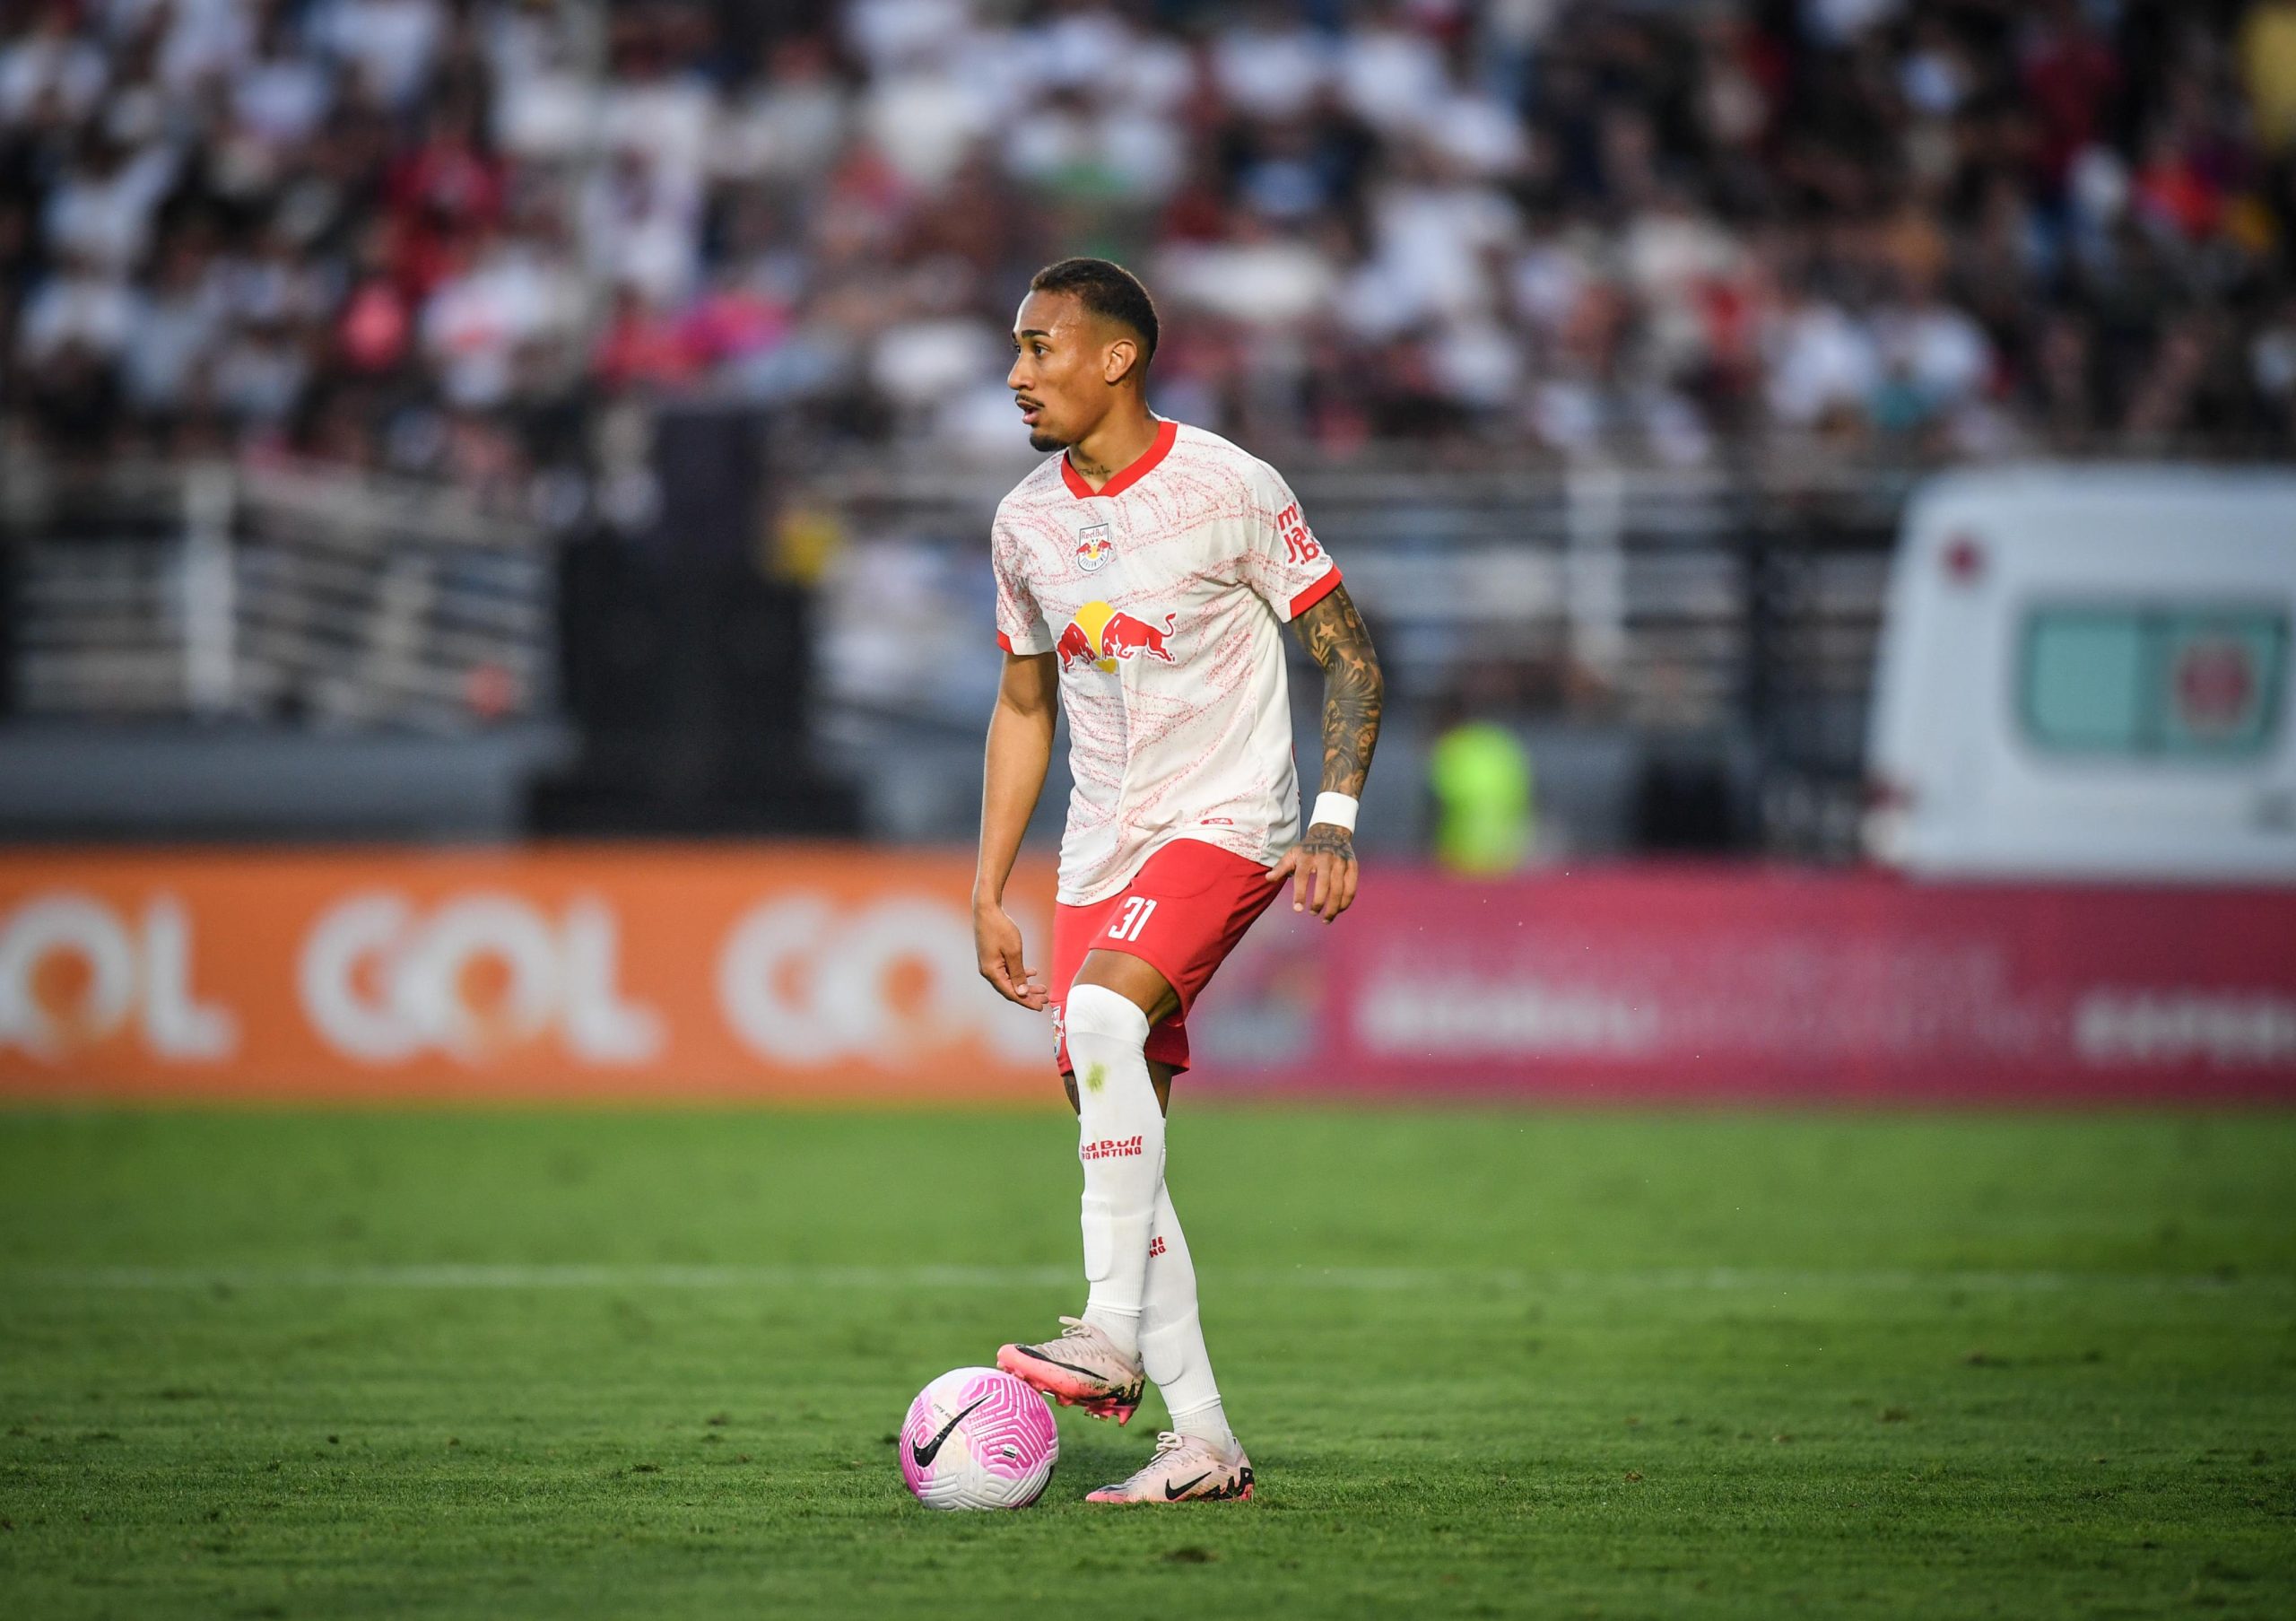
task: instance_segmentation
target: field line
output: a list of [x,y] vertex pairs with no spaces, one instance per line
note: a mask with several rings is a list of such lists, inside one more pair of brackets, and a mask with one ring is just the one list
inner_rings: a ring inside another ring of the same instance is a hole
[[[432,1290],[495,1292],[616,1289],[718,1291],[1048,1288],[1074,1283],[1077,1269],[1069,1266],[552,1264],[443,1264],[205,1267],[18,1267],[0,1269],[0,1287],[108,1290]],[[1850,1293],[2035,1294],[2114,1292],[2222,1294],[2291,1290],[2296,1280],[2283,1276],[2092,1273],[2062,1270],[1695,1268],[1545,1271],[1515,1268],[1318,1267],[1228,1268],[1213,1266],[1203,1268],[1211,1286],[1374,1292],[1484,1290],[1502,1293],[1639,1295],[1669,1294],[1774,1294]]]

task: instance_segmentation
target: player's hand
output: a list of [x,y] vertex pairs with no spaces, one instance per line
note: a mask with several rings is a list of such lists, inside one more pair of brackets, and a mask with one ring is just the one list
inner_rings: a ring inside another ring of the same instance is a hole
[[1268,874],[1270,883],[1281,883],[1288,875],[1293,881],[1292,906],[1295,912],[1311,911],[1328,924],[1351,906],[1357,893],[1359,869],[1349,831],[1332,824],[1318,824],[1310,827],[1300,842],[1286,851]]
[[973,911],[978,972],[1006,999],[1034,1011],[1042,1011],[1048,1004],[1048,990],[1039,980],[1034,970],[1024,965],[1022,937],[1019,928],[998,904],[977,904]]

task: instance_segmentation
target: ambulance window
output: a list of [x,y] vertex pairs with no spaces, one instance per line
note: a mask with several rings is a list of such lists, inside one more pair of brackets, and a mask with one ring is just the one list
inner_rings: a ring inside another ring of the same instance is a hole
[[2147,605],[2116,607],[2085,605],[2039,607],[2024,620],[2021,661],[2021,710],[2027,735],[2049,752],[2228,759],[2257,755],[2273,745],[2279,728],[2289,629],[2285,614],[2246,608],[2204,609]]
[[2036,740],[2050,749],[2083,752],[2133,752],[2142,747],[2144,674],[2144,639],[2141,617],[2133,614],[2053,609],[2034,614],[2027,622],[2024,665],[2024,707],[2028,728]]

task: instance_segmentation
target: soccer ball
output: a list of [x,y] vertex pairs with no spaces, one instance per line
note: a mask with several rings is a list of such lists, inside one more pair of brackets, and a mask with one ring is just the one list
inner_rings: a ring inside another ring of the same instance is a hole
[[1054,1419],[1043,1398],[1022,1380],[993,1368],[969,1367],[950,1371],[929,1383],[912,1402],[898,1439],[900,1465],[907,1487],[926,1507],[945,1510],[1019,1509],[1032,1504],[1045,1490],[1057,1460],[1058,1439]]

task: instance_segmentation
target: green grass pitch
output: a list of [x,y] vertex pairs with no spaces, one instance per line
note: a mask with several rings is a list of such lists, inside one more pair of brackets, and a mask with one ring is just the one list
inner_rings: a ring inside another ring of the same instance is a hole
[[1107,1512],[1078,1499],[1145,1455],[1161,1407],[1123,1432],[1063,1412],[1063,1458],[1043,1505],[1019,1515],[934,1515],[906,1497],[890,1442],[916,1389],[1076,1307],[1074,1130],[1064,1113],[0,1113],[0,1614],[9,1617],[1076,1616],[2109,1616],[2296,1614],[2296,1119],[2278,1115],[2027,1117],[1574,1113],[1186,1106],[1172,1125],[1173,1188],[1203,1272],[1207,1326],[1229,1402],[1264,1483],[1254,1503]]

